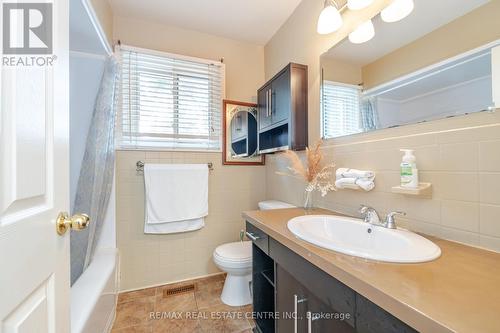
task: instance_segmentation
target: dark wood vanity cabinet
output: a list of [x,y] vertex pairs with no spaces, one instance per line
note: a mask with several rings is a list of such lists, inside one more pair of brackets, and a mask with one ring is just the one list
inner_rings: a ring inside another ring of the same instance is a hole
[[275,332],[331,332],[356,332],[348,323],[334,318],[341,315],[330,304],[326,304],[305,286],[296,279],[280,265],[276,265],[276,281],[280,281],[276,286],[276,312],[281,316],[276,322],[276,328]]
[[[247,230],[255,239],[253,243],[253,304],[256,315],[256,332],[267,333],[346,333],[350,332],[365,333],[413,333],[415,330],[317,267],[269,236],[247,221]],[[257,315],[264,313],[274,313],[274,316],[267,316]]]
[[259,153],[267,153],[287,149],[298,150],[302,150],[306,148],[308,143],[307,120],[307,94],[308,90],[307,75],[307,66],[293,63],[290,63],[262,87],[258,91],[259,137]]
[[[274,259],[276,266],[276,311],[282,316],[277,322],[276,333],[295,332],[295,326],[298,332],[335,332],[344,333],[356,332],[354,328],[355,300],[355,292],[291,251],[280,243],[273,239],[269,239],[269,255]],[[293,314],[290,319],[289,313]]]

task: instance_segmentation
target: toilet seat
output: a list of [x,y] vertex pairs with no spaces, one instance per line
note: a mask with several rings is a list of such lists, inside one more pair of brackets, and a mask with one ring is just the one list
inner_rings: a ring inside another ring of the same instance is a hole
[[217,247],[214,252],[214,258],[220,262],[231,263],[237,263],[242,264],[246,263],[251,264],[252,260],[252,241],[245,241],[243,242],[236,242],[224,244]]

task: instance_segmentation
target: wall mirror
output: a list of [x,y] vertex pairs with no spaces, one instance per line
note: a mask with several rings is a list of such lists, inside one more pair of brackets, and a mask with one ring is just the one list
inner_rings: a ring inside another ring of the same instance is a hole
[[265,155],[258,155],[258,130],[257,121],[258,117],[257,104],[224,100],[223,103],[223,129],[223,164],[230,165],[263,165],[265,161]]
[[[441,36],[455,29],[453,23],[469,13],[487,4],[488,0],[465,0],[443,1],[421,0],[415,2],[415,10],[403,20],[393,23],[386,23],[378,16],[372,20],[376,35],[366,43],[356,44],[347,38],[323,54],[320,59],[322,75],[321,96],[322,132],[323,138],[332,138],[381,129],[401,126],[474,113],[494,110],[493,94],[492,63],[500,60],[492,56],[492,50],[500,46],[500,41],[495,41],[471,50],[463,47],[471,44],[471,35],[447,40],[448,45],[443,45],[435,42],[443,40]],[[458,50],[457,55],[449,58],[447,50]]]

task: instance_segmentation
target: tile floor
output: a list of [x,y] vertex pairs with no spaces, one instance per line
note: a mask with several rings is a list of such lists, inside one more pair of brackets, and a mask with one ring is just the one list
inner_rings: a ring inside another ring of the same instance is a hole
[[[211,277],[129,292],[119,293],[116,317],[112,333],[158,333],[162,332],[181,333],[250,333],[255,325],[251,317],[252,306],[236,307],[227,306],[221,302],[220,297],[225,277],[222,273]],[[192,284],[195,283],[195,290],[174,295],[164,295],[164,290],[169,288]]]

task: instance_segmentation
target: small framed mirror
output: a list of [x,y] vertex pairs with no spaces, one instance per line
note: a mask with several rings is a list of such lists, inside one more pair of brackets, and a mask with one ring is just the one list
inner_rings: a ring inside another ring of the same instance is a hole
[[257,113],[258,108],[257,104],[233,101],[227,100],[223,100],[223,165],[264,165],[265,161],[265,155],[258,155],[258,130],[257,121],[258,117]]

